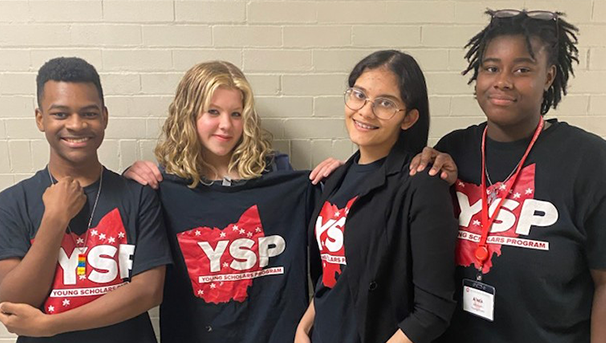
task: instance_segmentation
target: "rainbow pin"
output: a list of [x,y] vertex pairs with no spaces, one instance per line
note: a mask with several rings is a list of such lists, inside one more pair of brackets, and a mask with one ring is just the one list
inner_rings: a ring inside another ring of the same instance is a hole
[[84,254],[80,254],[79,253],[78,258],[77,275],[86,275],[86,258]]

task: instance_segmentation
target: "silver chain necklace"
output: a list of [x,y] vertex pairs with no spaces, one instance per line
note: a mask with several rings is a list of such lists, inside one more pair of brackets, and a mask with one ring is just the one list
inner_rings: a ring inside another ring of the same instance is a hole
[[[92,223],[93,218],[99,199],[101,192],[103,181],[103,166],[101,170],[99,182],[99,187],[95,199],[92,210],[90,215],[84,240],[82,246],[79,246],[75,240],[74,243],[75,247],[80,251],[80,255],[83,255],[83,249],[85,249],[89,235],[89,231]],[[47,166],[47,170],[51,184],[54,185],[55,183],[51,173],[48,164]],[[71,235],[72,231],[68,223],[67,229],[70,237],[74,240],[73,236]]]
[[[520,162],[521,161],[519,161],[510,173],[502,182],[502,184],[505,184],[513,175],[519,166]],[[487,180],[492,187],[493,183],[490,178],[488,170],[488,168],[486,165],[485,172]]]

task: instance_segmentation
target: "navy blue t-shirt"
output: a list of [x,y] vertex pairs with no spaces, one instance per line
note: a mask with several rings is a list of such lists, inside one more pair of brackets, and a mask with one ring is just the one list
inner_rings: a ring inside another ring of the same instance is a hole
[[[134,276],[145,271],[171,262],[171,258],[159,201],[153,190],[128,180],[104,168],[101,192],[88,235],[86,234],[89,217],[100,185],[99,180],[83,189],[89,202],[69,224],[72,233],[66,232],[62,240],[55,276],[50,293],[42,309],[47,314],[57,314],[86,304],[127,282]],[[29,250],[38,230],[45,210],[42,195],[51,184],[51,177],[45,169],[37,172],[32,178],[23,181],[0,193],[0,259],[23,258]],[[127,321],[101,328],[66,333],[46,338],[19,337],[18,342],[55,342],[60,343],[79,342],[125,342],[157,342],[147,311]],[[86,246],[86,275],[78,275],[74,262],[79,252],[75,245]]]
[[363,165],[354,162],[347,171],[343,181],[334,194],[330,196],[324,204],[316,222],[315,235],[320,251],[323,269],[323,274],[317,283],[314,298],[315,317],[312,333],[312,343],[329,343],[333,342],[354,343],[360,342],[349,286],[346,280],[348,276],[344,247],[344,236],[346,232],[346,221],[349,210],[355,201],[366,178],[373,172],[379,169],[386,159],[381,159],[372,163]]
[[214,342],[253,343],[261,342],[274,343],[292,342],[297,325],[308,305],[307,270],[307,227],[319,189],[310,183],[307,172],[295,171],[274,171],[254,179],[225,186],[220,182],[188,189],[188,181],[166,173],[159,191],[164,210],[175,262],[174,266],[168,269],[163,303],[160,310],[162,343]]

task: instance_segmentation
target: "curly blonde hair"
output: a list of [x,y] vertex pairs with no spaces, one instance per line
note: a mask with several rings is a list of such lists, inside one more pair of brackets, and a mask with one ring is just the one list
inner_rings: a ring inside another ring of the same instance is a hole
[[208,110],[214,92],[220,87],[240,90],[243,97],[243,133],[241,139],[235,147],[228,167],[229,171],[236,170],[241,178],[248,179],[260,176],[265,169],[267,164],[266,158],[271,154],[271,135],[260,126],[260,119],[255,110],[253,94],[250,85],[241,71],[231,63],[223,61],[213,61],[197,64],[188,70],[178,85],[174,99],[169,107],[168,117],[163,126],[161,136],[155,150],[155,154],[158,161],[165,169],[169,173],[191,180],[190,188],[196,187],[205,176],[217,175],[216,169],[203,158],[203,147],[197,132],[197,120],[201,114]]

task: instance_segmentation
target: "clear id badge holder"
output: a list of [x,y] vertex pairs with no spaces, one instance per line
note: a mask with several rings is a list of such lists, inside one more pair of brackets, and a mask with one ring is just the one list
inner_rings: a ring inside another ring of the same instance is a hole
[[477,280],[465,279],[463,281],[463,310],[477,316],[489,321],[494,321],[494,309],[496,288],[483,282],[480,275]]

